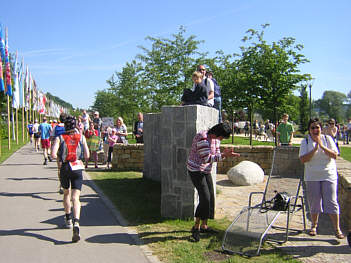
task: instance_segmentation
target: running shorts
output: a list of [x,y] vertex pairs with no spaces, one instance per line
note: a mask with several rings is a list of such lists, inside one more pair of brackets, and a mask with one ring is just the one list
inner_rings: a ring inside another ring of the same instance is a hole
[[65,189],[69,189],[71,186],[71,189],[74,189],[81,190],[82,186],[83,178],[82,172],[83,174],[83,170],[78,170],[72,171],[70,166],[68,162],[64,162],[66,163],[63,163],[60,169],[60,178],[61,186]]
[[41,139],[41,145],[43,149],[47,149],[50,148],[50,140],[48,139]]

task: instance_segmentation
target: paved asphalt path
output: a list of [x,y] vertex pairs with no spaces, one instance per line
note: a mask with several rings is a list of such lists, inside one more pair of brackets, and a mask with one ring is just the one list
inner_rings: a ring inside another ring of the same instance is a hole
[[81,263],[106,262],[155,262],[144,246],[140,245],[136,234],[122,226],[115,211],[105,203],[106,198],[97,193],[91,182],[85,176],[83,184],[81,199],[82,207],[80,224],[81,228],[81,240],[77,243],[71,243],[72,230],[63,228],[64,222],[64,214],[62,200],[62,195],[57,194],[58,184],[56,162],[51,162],[48,166],[43,166],[43,155],[34,151],[33,147],[29,144],[19,150],[0,166],[0,262],[12,263],[31,262],[39,263],[72,262]]

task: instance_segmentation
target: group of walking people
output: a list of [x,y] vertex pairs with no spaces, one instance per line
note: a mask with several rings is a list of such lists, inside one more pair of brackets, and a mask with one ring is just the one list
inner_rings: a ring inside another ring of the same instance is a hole
[[[64,219],[65,223],[65,227],[73,230],[72,242],[78,242],[80,239],[80,225],[79,225],[81,206],[80,197],[83,179],[83,170],[87,167],[90,156],[92,153],[96,169],[97,167],[97,152],[98,148],[93,148],[100,145],[100,138],[103,138],[108,146],[107,168],[109,168],[113,147],[117,143],[126,141],[128,135],[126,126],[120,116],[117,120],[115,127],[107,127],[103,131],[102,126],[102,122],[98,112],[94,112],[94,117],[92,118],[83,110],[83,114],[77,118],[63,114],[60,115],[59,122],[53,120],[50,125],[45,117],[40,125],[36,119],[34,124],[30,123],[27,128],[32,143],[34,139],[35,151],[39,151],[39,142],[43,150],[44,160],[44,165],[48,165],[48,160],[52,161],[56,158],[58,169],[59,187],[59,191],[63,196],[63,203],[65,214]],[[143,114],[139,113],[137,122],[135,123],[134,132],[137,142],[143,143]]]

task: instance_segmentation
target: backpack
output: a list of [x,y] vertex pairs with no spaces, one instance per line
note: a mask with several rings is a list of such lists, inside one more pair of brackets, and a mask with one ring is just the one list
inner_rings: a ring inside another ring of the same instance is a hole
[[61,161],[64,162],[74,162],[82,158],[83,152],[83,148],[82,144],[81,139],[82,138],[80,134],[64,134],[60,136],[60,144],[58,152],[59,152],[58,156],[59,156]]
[[54,129],[54,137],[57,137],[65,133],[65,128],[64,126],[56,125]]

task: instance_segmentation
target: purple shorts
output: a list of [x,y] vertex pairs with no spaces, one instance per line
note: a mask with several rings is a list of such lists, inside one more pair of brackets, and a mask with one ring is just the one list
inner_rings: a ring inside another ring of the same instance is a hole
[[337,201],[337,181],[306,181],[307,200],[308,200],[311,214],[316,214],[324,212],[330,214],[339,214],[340,212],[339,205]]

